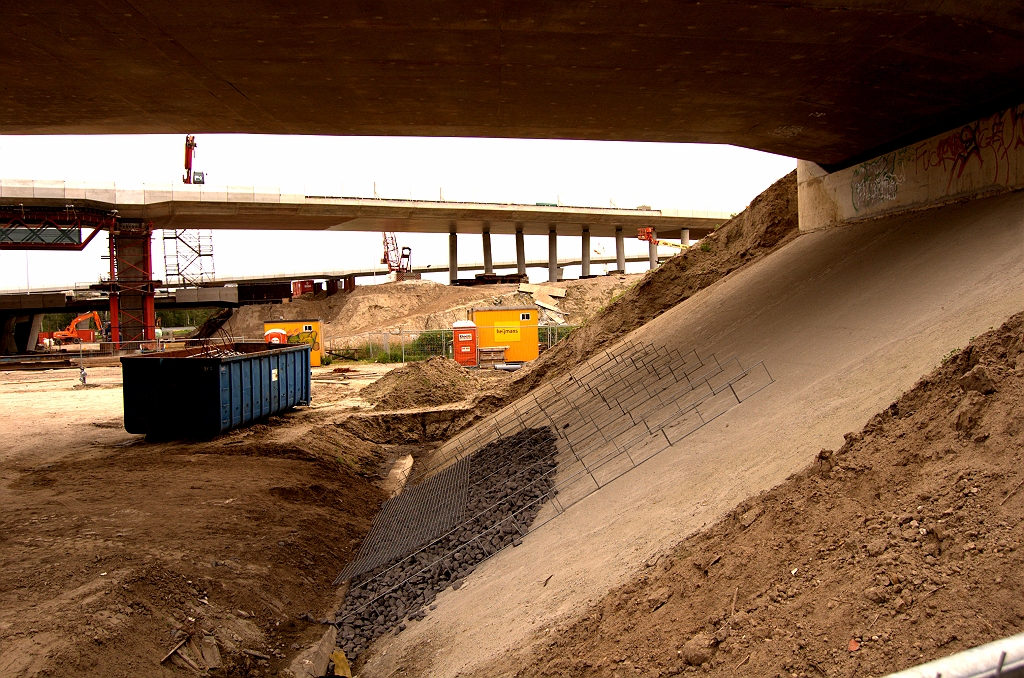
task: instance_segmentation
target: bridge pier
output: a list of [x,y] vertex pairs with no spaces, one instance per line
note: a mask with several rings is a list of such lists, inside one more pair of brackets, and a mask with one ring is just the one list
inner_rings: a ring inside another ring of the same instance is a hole
[[516,247],[517,271],[520,276],[526,276],[526,271],[525,244],[524,238],[523,227],[522,223],[517,223],[516,226],[515,239]]
[[138,220],[119,220],[109,231],[111,341],[115,343],[126,342],[150,341],[155,339],[155,292],[152,271],[151,240],[152,224]]
[[41,332],[44,315],[38,313],[33,315],[25,348],[26,352],[33,352],[39,342],[39,333]]
[[680,232],[680,240],[681,244],[685,247],[689,246],[690,237],[689,228],[683,228]]
[[449,275],[450,283],[453,285],[458,278],[457,247],[457,236],[455,223],[450,226],[449,241]]
[[615,227],[615,243],[616,249],[617,271],[619,273],[625,273],[625,262],[624,239],[621,225]]
[[548,281],[553,283],[558,281],[557,238],[557,234],[555,224],[549,226],[548,245],[549,252],[548,257]]
[[490,226],[488,222],[485,221],[482,232],[483,256],[484,262],[484,274],[489,275],[493,274],[493,264],[490,231]]
[[657,241],[656,236],[649,241],[648,240],[649,252],[649,269],[654,270],[658,265]]
[[586,278],[590,277],[590,252],[591,248],[590,241],[590,232],[589,228],[585,226],[583,229],[581,239],[581,277]]
[[0,314],[0,355],[8,355],[30,353],[34,351],[38,340],[38,336],[41,329],[43,314],[26,314],[12,313],[10,314]]

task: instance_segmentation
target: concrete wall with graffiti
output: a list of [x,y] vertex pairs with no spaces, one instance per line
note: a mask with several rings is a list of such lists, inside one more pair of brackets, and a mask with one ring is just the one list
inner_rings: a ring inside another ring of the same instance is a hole
[[810,231],[836,224],[911,209],[917,209],[953,201],[1024,188],[1024,104],[830,175],[812,162],[798,161],[798,178],[800,230]]

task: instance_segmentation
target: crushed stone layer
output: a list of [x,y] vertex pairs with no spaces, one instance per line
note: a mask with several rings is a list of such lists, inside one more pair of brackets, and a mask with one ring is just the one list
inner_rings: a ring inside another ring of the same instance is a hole
[[440,593],[435,611],[400,634],[377,640],[360,675],[373,678],[407,667],[436,676],[470,674],[510,649],[526,647],[540,633],[585,611],[610,590],[628,581],[649,557],[719,519],[746,498],[777,485],[810,462],[821,448],[839,448],[846,432],[860,428],[871,415],[887,406],[950,352],[1019,311],[1024,287],[1024,194],[1013,194],[922,212],[900,215],[803,235],[693,295],[631,334],[631,338],[683,349],[740,357],[745,365],[764,359],[776,381],[770,388],[527,536],[521,547],[501,553],[477,569],[460,590]]
[[[340,647],[353,661],[375,639],[392,629],[405,630],[405,620],[416,621],[425,617],[424,607],[433,603],[438,593],[450,587],[458,589],[479,563],[506,547],[518,545],[548,498],[557,451],[555,436],[550,430],[527,429],[490,443],[458,463],[468,467],[465,480],[467,492],[459,508],[459,521],[424,543],[414,543],[397,557],[355,579],[348,590],[344,606],[337,614]],[[414,502],[403,505],[402,520],[414,520],[419,512],[444,510],[451,498],[440,488],[417,495]],[[414,493],[417,488],[408,488],[394,502]],[[423,490],[435,481],[436,476],[422,483]]]

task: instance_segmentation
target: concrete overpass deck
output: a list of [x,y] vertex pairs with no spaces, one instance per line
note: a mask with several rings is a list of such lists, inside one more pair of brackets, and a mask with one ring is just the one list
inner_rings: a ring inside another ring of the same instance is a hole
[[113,4],[95,0],[11,4],[0,23],[0,56],[6,85],[0,134],[213,133],[464,136],[726,143],[809,160],[835,171],[1024,102],[1024,18],[1017,3],[860,0],[732,0],[721,2],[654,0],[641,3],[509,2],[358,3],[329,1],[311,5],[241,2],[171,4],[150,0]]
[[117,185],[14,179],[1,179],[0,184],[0,204],[29,207],[115,209],[120,219],[141,219],[152,222],[155,229],[342,230],[441,233],[475,233],[549,235],[553,228],[559,236],[581,236],[586,228],[593,237],[614,237],[620,228],[632,237],[639,228],[654,227],[662,238],[679,238],[681,229],[691,229],[691,237],[697,237],[724,223],[733,215],[721,212],[580,207],[574,206],[447,202],[302,195],[283,192],[279,189],[233,186],[148,185],[141,187],[122,187]]

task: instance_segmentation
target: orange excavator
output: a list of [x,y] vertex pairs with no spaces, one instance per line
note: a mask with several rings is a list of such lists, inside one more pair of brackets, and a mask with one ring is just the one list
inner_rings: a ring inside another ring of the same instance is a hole
[[66,329],[54,331],[52,335],[52,339],[55,344],[72,343],[81,343],[81,337],[78,332],[78,325],[83,322],[91,319],[95,323],[97,332],[102,334],[103,330],[103,322],[96,310],[80,315],[71,322]]

